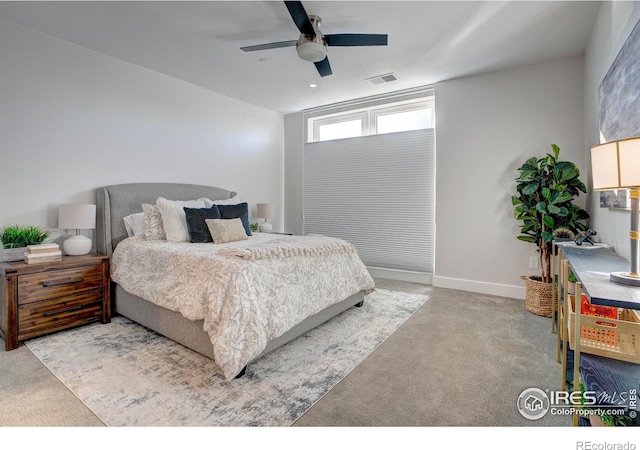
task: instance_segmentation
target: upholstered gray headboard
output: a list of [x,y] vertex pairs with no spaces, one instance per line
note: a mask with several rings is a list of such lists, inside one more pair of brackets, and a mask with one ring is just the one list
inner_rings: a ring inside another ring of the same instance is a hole
[[228,199],[236,195],[235,192],[220,188],[201,185],[174,183],[131,183],[99,187],[96,193],[97,213],[96,236],[96,251],[110,256],[118,243],[127,237],[123,218],[130,214],[142,212],[141,203],[155,204],[158,197],[164,197],[170,200],[190,200],[204,197],[214,200]]

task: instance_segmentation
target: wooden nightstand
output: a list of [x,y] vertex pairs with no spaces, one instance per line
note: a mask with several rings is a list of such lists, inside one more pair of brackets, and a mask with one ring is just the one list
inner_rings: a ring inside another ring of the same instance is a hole
[[17,348],[19,342],[42,335],[98,321],[107,323],[111,321],[109,267],[109,258],[103,255],[92,254],[81,256],[64,256],[61,261],[36,264],[27,264],[23,262],[0,263],[0,331],[5,339],[5,347],[7,351]]

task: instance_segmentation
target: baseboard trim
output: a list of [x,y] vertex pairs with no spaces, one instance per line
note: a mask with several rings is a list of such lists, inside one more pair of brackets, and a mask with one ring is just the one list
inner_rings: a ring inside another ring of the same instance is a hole
[[429,273],[414,272],[374,267],[366,267],[373,278],[374,277],[429,285],[438,287],[458,290],[525,300],[526,294],[525,286],[518,286],[461,279],[439,276]]
[[483,282],[468,280],[437,276],[433,276],[433,286],[479,293],[519,299],[525,299],[526,294],[524,285],[523,287],[517,286]]
[[421,284],[432,285],[433,274],[429,273],[415,272],[390,269],[374,267],[367,267],[370,274],[373,277],[409,282]]

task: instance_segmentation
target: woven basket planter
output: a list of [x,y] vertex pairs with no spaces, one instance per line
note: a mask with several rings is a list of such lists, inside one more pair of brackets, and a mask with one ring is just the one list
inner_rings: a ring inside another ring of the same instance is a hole
[[554,293],[553,284],[540,281],[541,278],[536,276],[520,276],[525,281],[526,295],[526,301],[525,306],[526,310],[540,316],[547,317],[552,317],[553,299]]

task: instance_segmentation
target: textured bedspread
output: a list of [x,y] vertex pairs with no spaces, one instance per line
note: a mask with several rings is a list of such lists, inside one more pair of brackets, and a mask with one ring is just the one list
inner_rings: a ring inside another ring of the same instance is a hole
[[285,236],[259,233],[245,241],[216,245],[143,240],[138,238],[129,238],[121,242],[114,251],[111,261],[111,278],[127,291],[165,308],[175,311],[192,320],[204,320],[204,328],[211,338],[216,362],[228,380],[234,378],[244,366],[264,350],[268,341],[279,336],[308,317],[362,290],[368,293],[374,288],[374,283],[352,244],[338,239],[321,236]]

